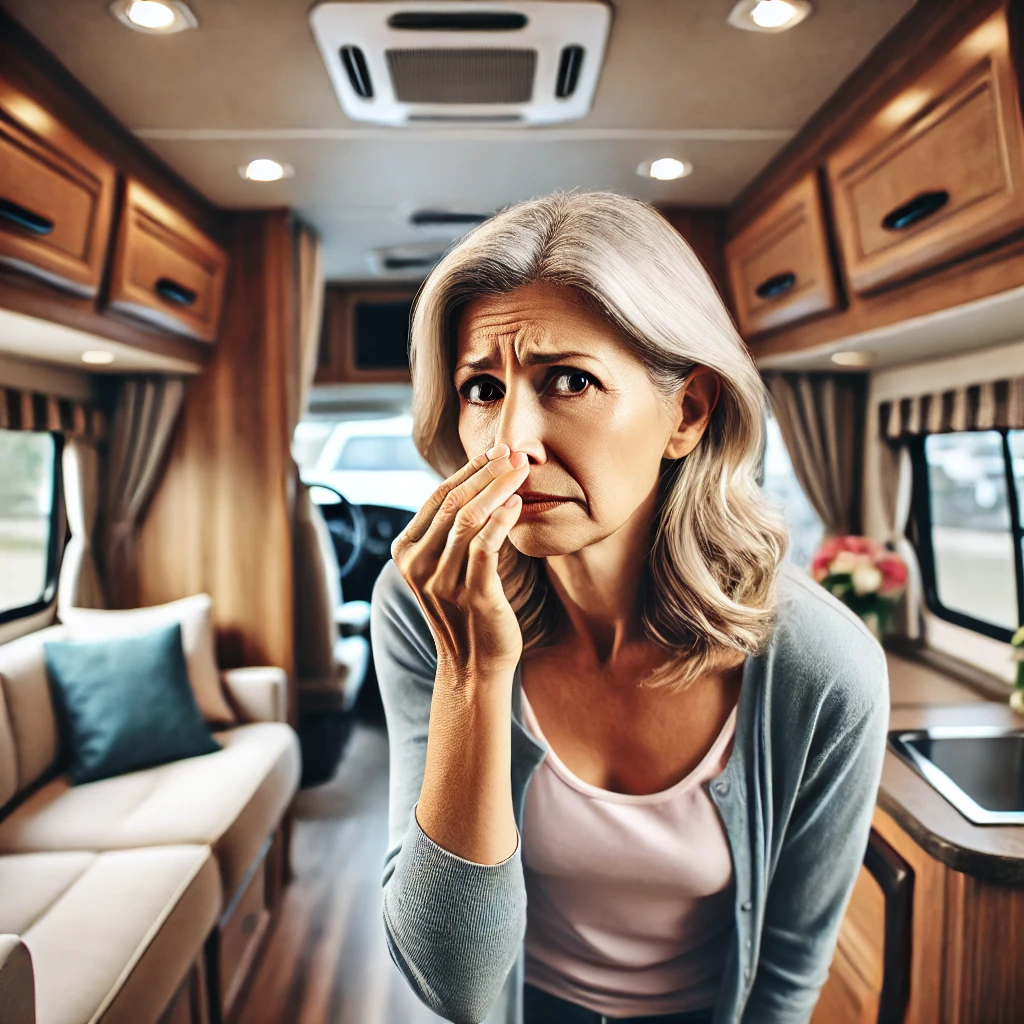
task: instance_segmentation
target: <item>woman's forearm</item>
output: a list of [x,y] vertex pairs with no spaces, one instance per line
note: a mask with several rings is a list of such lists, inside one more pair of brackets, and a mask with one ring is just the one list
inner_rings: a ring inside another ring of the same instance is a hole
[[416,812],[420,827],[434,843],[465,859],[479,864],[494,865],[508,859],[516,850],[518,839],[511,794],[511,711],[512,671],[500,671],[485,677],[468,678],[460,669],[439,667],[431,704],[424,777]]

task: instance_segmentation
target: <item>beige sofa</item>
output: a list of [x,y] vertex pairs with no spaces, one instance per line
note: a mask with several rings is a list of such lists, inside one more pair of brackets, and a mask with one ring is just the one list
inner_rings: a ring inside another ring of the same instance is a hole
[[278,668],[239,669],[221,674],[225,690],[242,724],[214,731],[222,751],[74,787],[58,772],[58,731],[47,680],[42,643],[69,635],[60,624],[0,646],[0,1020],[5,1024],[203,1024],[230,1016],[280,891],[285,844],[282,820],[299,783],[300,757],[296,733],[285,723],[286,677]]

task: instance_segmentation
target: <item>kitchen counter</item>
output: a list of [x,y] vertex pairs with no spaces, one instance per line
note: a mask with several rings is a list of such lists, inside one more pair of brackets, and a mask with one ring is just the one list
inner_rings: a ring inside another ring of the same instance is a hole
[[[1024,885],[1024,826],[1004,825],[977,826],[966,818],[899,756],[887,748],[877,803],[929,854],[955,870],[996,883]],[[890,729],[914,729],[940,725],[1006,725],[1024,728],[1024,719],[1011,710],[1006,702],[987,699],[974,690],[932,668],[887,651],[890,676]]]

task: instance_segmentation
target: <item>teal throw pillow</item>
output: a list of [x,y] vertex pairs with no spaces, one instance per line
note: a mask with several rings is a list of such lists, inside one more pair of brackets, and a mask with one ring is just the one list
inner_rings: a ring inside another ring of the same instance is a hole
[[176,760],[211,753],[222,749],[212,736],[197,705],[189,681],[178,623],[139,635],[99,641],[53,641],[44,643],[45,658],[53,697],[73,784],[90,782]]

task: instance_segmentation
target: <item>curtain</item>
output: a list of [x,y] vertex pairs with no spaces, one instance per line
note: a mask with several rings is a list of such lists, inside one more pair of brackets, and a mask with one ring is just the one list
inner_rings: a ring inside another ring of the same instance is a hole
[[100,452],[95,444],[86,439],[73,437],[63,446],[62,467],[65,505],[71,536],[64,553],[58,585],[58,613],[65,607],[103,608],[107,605],[94,551],[95,528],[99,507],[100,483]]
[[124,379],[117,398],[112,420],[104,491],[106,523],[104,534],[103,562],[110,601],[113,607],[122,607],[125,599],[124,580],[133,577],[132,569],[139,526],[148,503],[158,483],[184,397],[184,381],[179,378],[156,376],[132,376]]
[[908,570],[906,589],[895,614],[894,624],[897,630],[912,639],[919,639],[922,634],[921,609],[923,591],[920,570],[915,549],[905,534],[911,511],[913,484],[913,467],[909,449],[905,444],[893,445],[883,442],[880,446],[880,494],[888,531],[887,543],[903,558]]
[[301,223],[297,223],[294,250],[294,267],[297,301],[294,356],[293,361],[295,368],[289,387],[289,438],[307,408],[317,364],[322,322],[325,286],[319,238],[313,230]]
[[883,437],[893,440],[919,434],[1007,428],[1012,429],[1024,428],[1024,378],[1013,378],[968,385],[936,393],[912,395],[879,404],[880,430]]
[[67,437],[91,438],[100,442],[105,437],[107,428],[106,419],[101,408],[85,402],[0,386],[0,429],[48,432],[61,432]]
[[765,375],[775,415],[798,481],[823,525],[827,537],[860,532],[861,467],[866,399],[866,378],[864,374],[771,373]]

